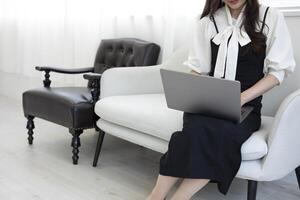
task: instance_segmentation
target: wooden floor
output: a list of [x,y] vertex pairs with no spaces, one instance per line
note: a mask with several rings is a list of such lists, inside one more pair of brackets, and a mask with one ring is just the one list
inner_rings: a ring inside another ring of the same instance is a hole
[[[25,126],[26,122],[22,111],[21,102],[0,96],[0,131],[1,136],[0,145],[0,200],[105,200],[140,200],[145,199],[154,185],[158,171],[158,165],[161,154],[141,147],[108,135],[105,138],[100,158],[100,164],[96,169],[91,166],[96,143],[97,135],[93,130],[87,131],[81,136],[81,143],[79,164],[75,166],[71,164],[71,152],[70,141],[71,137],[67,129],[39,119],[35,120],[35,137],[33,146],[27,146],[27,136]],[[300,192],[297,185],[295,174],[292,173],[280,181],[260,183],[258,191],[258,200],[300,200]],[[196,195],[193,199],[206,200],[242,200],[246,199],[246,181],[237,179],[233,183],[227,196],[224,196],[218,192],[215,184],[210,184]],[[172,192],[177,188],[178,184],[174,187]]]

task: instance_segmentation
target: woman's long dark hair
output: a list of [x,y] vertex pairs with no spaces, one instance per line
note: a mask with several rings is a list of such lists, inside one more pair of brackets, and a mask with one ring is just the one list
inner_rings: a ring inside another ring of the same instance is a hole
[[[260,30],[257,30],[258,25],[260,21],[259,18],[259,4],[258,0],[247,0],[246,2],[246,6],[244,12],[245,16],[241,26],[244,26],[245,30],[251,39],[252,43],[252,47],[255,52],[261,52],[265,49],[265,45],[266,37]],[[208,16],[211,18],[218,9],[225,6],[225,3],[220,0],[206,0],[206,2],[201,18]]]

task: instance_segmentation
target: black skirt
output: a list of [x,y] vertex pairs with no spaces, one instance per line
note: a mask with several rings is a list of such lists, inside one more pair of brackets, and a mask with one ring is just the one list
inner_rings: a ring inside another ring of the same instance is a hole
[[236,175],[241,163],[241,146],[251,135],[255,131],[259,129],[261,124],[261,115],[256,113],[251,113],[242,123],[238,124],[222,119],[206,116],[199,114],[183,113],[183,127],[182,131],[178,131],[173,133],[170,140],[167,152],[161,157],[159,173],[162,175],[175,177],[201,179],[209,179],[210,181],[218,184],[218,188],[221,193],[226,194],[232,181]]

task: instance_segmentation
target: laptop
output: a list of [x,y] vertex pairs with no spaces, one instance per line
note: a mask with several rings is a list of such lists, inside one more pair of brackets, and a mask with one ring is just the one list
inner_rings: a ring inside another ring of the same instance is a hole
[[169,108],[190,113],[202,114],[231,121],[235,123],[240,123],[250,114],[254,107],[246,106],[241,107],[241,98],[240,100],[241,89],[240,82],[213,77],[205,75],[197,75],[165,69],[160,69],[161,76],[166,99],[167,104]]

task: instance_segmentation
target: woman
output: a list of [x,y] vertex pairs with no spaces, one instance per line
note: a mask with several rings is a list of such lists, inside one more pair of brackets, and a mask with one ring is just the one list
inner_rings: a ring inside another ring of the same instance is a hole
[[254,107],[252,112],[240,125],[232,122],[198,114],[184,113],[183,118],[183,130],[172,134],[169,144],[169,150],[161,157],[159,175],[155,187],[147,200],[161,200],[165,198],[171,188],[179,178],[184,178],[171,200],[182,200],[189,199],[209,182],[217,183],[219,191],[225,195],[240,166],[241,160],[241,145],[250,137],[252,133],[260,128],[261,120],[262,95],[269,90],[282,82],[284,78],[293,72],[295,65],[291,43],[287,27],[282,14],[275,9],[260,5],[257,0],[207,0],[201,19],[197,22],[188,59],[184,64],[190,67],[193,74],[208,74],[215,77],[241,81],[241,106],[246,105]]

